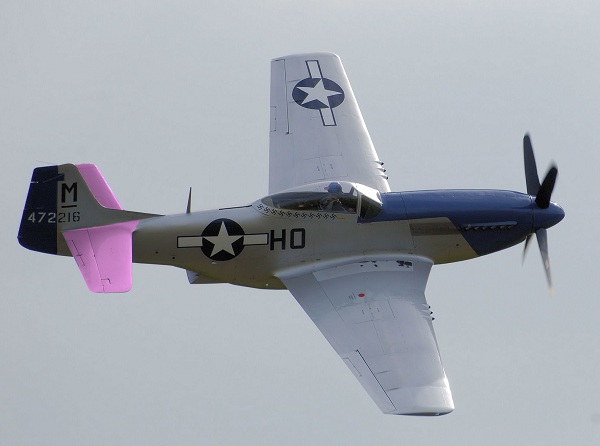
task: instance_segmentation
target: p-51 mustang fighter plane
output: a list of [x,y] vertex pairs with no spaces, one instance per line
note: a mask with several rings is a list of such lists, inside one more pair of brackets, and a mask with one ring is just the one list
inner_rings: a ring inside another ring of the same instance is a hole
[[132,262],[169,265],[184,268],[191,284],[226,283],[265,289],[288,289],[382,411],[389,414],[434,415],[450,413],[455,407],[439,353],[430,310],[423,294],[432,265],[474,258],[513,246],[536,234],[550,285],[546,230],[564,218],[564,210],[550,200],[558,170],[553,166],[540,185],[529,136],[524,138],[527,193],[498,190],[447,190],[390,192],[385,169],[373,146],[339,57],[331,53],[296,54],[272,60],[271,74],[269,195],[245,206],[191,213],[189,200],[187,213],[166,216],[124,211],[95,165],[87,164],[41,167],[34,170],[18,236],[21,245],[31,250],[74,257],[90,291],[101,293],[125,292],[131,289]]

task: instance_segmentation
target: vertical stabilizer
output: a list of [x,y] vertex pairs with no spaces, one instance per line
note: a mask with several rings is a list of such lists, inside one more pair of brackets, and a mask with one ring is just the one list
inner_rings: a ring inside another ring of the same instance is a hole
[[90,290],[96,292],[118,292],[127,291],[131,288],[132,234],[140,220],[157,215],[124,211],[96,166],[92,164],[66,165],[41,167],[34,169],[18,235],[18,242],[26,248],[45,253],[63,255],[73,255]]

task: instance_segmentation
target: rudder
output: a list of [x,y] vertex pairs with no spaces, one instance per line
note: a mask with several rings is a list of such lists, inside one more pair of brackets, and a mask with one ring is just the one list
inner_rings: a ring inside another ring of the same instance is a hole
[[34,169],[18,234],[18,241],[24,247],[31,250],[52,254],[58,254],[57,239],[57,185],[60,180],[64,179],[64,175],[59,173],[58,166],[49,166]]

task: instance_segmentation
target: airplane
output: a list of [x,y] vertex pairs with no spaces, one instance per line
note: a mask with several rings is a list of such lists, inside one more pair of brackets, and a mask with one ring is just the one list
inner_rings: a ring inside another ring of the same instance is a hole
[[430,310],[424,292],[432,266],[486,255],[525,242],[525,249],[535,233],[543,260],[548,286],[552,288],[546,230],[561,221],[566,213],[551,198],[558,172],[553,165],[540,184],[530,137],[526,134],[523,141],[527,193],[502,190],[435,190],[391,192],[386,171],[373,145],[339,56],[331,53],[306,53],[277,58],[271,61],[269,171],[269,194],[247,205],[191,212],[191,190],[185,214],[161,215],[123,210],[98,168],[92,164],[45,166],[34,169],[18,234],[19,243],[30,250],[73,257],[90,291],[97,293],[128,292],[132,286],[132,263],[170,265],[185,269],[190,284],[226,283],[259,289],[288,289],[383,413],[428,416],[447,414],[454,410],[453,398],[439,352]]

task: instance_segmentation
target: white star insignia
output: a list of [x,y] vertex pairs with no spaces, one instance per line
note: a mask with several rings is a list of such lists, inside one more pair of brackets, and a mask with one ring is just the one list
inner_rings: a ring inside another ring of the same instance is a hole
[[328,98],[331,96],[342,94],[342,92],[332,90],[328,90],[324,87],[322,78],[317,83],[314,87],[296,87],[308,94],[304,100],[303,100],[301,105],[311,102],[315,100],[321,102],[324,106],[329,107],[329,103]]
[[229,235],[226,227],[224,222],[222,222],[219,232],[217,236],[205,236],[203,237],[214,245],[210,257],[212,257],[216,254],[222,251],[225,251],[235,256],[235,253],[233,248],[233,244],[243,236],[241,235]]

